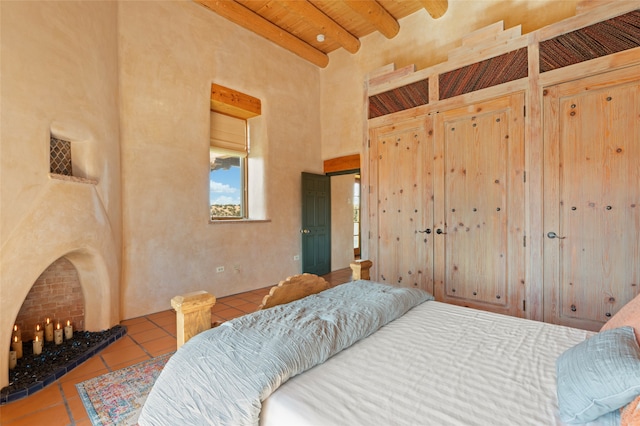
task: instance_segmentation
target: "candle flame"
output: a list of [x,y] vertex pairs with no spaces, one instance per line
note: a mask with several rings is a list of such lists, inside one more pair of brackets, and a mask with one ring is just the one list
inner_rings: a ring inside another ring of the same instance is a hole
[[18,342],[18,337],[16,336],[14,336],[14,342],[18,343],[16,342]]
[[46,318],[46,324],[48,325],[50,322],[50,318]]
[[67,320],[67,326],[71,325],[70,324],[70,320]]
[[18,330],[18,326],[16,325],[14,325],[14,331],[17,331]]
[[35,338],[36,343],[37,342],[39,341],[39,337],[37,335]]
[[57,323],[57,324],[56,328],[59,329],[60,329],[60,323]]
[[39,331],[40,330],[40,326],[38,323],[36,326],[36,331]]

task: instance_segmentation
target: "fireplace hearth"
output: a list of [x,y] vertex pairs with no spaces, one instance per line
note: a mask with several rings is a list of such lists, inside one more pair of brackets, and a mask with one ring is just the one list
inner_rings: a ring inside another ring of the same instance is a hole
[[42,389],[114,342],[126,334],[126,327],[117,325],[110,329],[98,332],[74,331],[72,339],[66,340],[61,344],[57,345],[53,342],[44,342],[42,353],[34,356],[31,341],[23,343],[23,357],[18,360],[16,368],[9,371],[9,385],[0,390],[0,405],[17,400],[30,395]]

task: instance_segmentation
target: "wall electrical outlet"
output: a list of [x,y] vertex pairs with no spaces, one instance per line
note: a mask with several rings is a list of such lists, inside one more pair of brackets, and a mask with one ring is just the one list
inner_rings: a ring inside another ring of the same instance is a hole
[[300,256],[298,255],[294,255],[293,258],[294,261],[296,261],[300,260]]
[[216,268],[216,272],[219,273],[224,272],[225,269],[224,266],[219,266]]

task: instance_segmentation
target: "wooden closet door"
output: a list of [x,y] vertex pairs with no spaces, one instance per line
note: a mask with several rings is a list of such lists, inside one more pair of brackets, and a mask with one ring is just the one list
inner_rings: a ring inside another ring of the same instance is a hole
[[421,288],[433,292],[433,233],[431,228],[433,220],[433,192],[432,177],[433,147],[431,117],[425,116],[416,119],[376,128],[370,129],[370,163],[372,190],[370,208],[373,212],[370,217],[371,235],[375,266],[374,279],[380,282],[407,287]]
[[519,93],[439,113],[436,119],[436,212],[435,236],[436,258],[435,297],[441,301],[519,316],[524,316],[524,279],[525,271],[524,224],[524,93]]
[[640,67],[637,66],[547,88],[544,92],[544,203],[544,286],[545,292],[544,321],[596,330],[639,292],[640,282],[640,84],[638,79]]

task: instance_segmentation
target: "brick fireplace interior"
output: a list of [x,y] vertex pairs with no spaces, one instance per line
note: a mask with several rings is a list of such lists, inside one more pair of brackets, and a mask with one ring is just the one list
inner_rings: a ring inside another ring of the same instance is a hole
[[72,263],[63,257],[61,257],[52,263],[36,280],[24,301],[15,322],[21,330],[23,341],[33,340],[36,323],[44,328],[46,318],[50,318],[54,325],[59,322],[63,327],[69,319],[75,330],[84,330],[84,321],[85,311],[83,294],[78,274]]

